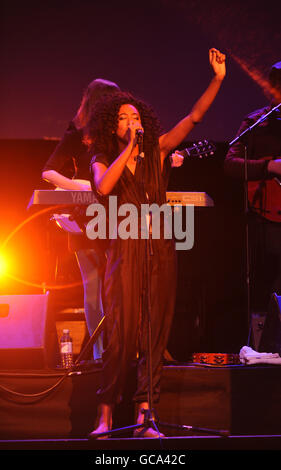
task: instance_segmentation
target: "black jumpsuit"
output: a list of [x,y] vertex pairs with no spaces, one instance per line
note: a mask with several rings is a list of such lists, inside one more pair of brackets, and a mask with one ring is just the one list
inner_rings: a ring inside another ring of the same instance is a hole
[[[103,358],[102,384],[99,393],[100,402],[110,404],[118,403],[122,398],[127,377],[132,361],[138,356],[137,388],[134,399],[139,403],[147,400],[148,377],[146,356],[147,346],[147,309],[142,308],[143,300],[147,298],[147,294],[150,290],[151,308],[151,345],[153,402],[156,403],[159,399],[162,359],[168,341],[171,323],[173,317],[176,291],[176,255],[173,240],[163,238],[150,240],[140,239],[123,239],[119,237],[109,240],[109,247],[107,253],[107,262],[104,283],[104,303],[107,343]],[[162,172],[160,168],[160,155],[158,151],[154,156],[157,161],[154,169],[157,175],[159,191],[157,193],[153,184],[144,174],[145,159],[138,158],[134,175],[126,166],[118,182],[111,193],[117,196],[118,206],[125,203],[132,203],[139,209],[142,203],[148,203],[145,193],[149,195],[149,204],[155,202],[160,205],[165,202],[169,163],[167,158]],[[109,166],[111,162],[103,155],[98,155],[93,158],[92,163],[99,162]],[[145,271],[149,268],[149,274]]]

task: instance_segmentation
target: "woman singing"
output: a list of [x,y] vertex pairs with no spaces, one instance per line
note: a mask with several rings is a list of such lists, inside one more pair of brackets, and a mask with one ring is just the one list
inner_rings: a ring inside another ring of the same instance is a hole
[[[174,308],[176,285],[176,258],[173,240],[164,238],[145,240],[138,232],[138,236],[126,239],[119,237],[110,239],[104,283],[104,310],[106,317],[106,347],[103,357],[102,384],[98,393],[100,402],[98,427],[89,435],[93,438],[98,437],[100,433],[107,432],[112,428],[112,413],[114,405],[121,401],[131,363],[138,357],[137,387],[134,398],[138,406],[137,425],[144,422],[143,410],[148,409],[147,338],[147,305],[150,300],[152,384],[154,404],[159,400],[159,387],[163,356],[168,339]],[[150,107],[130,94],[121,92],[100,101],[93,114],[89,124],[88,134],[93,144],[94,157],[91,166],[93,177],[93,188],[106,205],[109,196],[117,196],[118,207],[125,203],[133,204],[138,210],[144,204],[156,203],[160,206],[166,202],[166,195],[169,160],[165,158],[184,140],[187,135],[202,118],[212,103],[218,92],[225,75],[225,55],[213,48],[209,52],[209,60],[215,74],[206,90],[194,106],[190,113],[168,132],[161,135],[159,121]],[[159,435],[153,428],[145,427],[135,430],[135,436],[158,437]],[[139,133],[143,135],[140,145]]]

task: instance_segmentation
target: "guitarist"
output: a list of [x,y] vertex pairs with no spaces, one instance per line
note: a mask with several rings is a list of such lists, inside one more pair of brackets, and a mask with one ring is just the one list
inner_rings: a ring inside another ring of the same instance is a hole
[[[250,269],[252,290],[251,294],[252,302],[252,308],[257,312],[266,312],[270,296],[274,291],[281,296],[281,152],[281,113],[279,108],[267,118],[261,122],[250,132],[246,134],[244,142],[238,141],[228,151],[225,161],[225,172],[230,176],[244,180],[245,158],[245,143],[247,150],[247,158],[249,213]],[[281,61],[272,66],[269,73],[267,93],[272,98],[269,105],[253,112],[245,117],[238,131],[238,136],[281,102]]]
[[[89,170],[91,157],[87,143],[87,137],[85,131],[90,116],[96,103],[101,96],[115,93],[119,88],[115,83],[101,79],[95,79],[88,86],[83,94],[81,104],[74,118],[70,123],[64,135],[45,165],[42,172],[42,178],[60,189],[71,190],[91,191]],[[69,245],[70,251],[75,253],[83,281],[85,317],[89,334],[91,336],[97,327],[103,316],[103,309],[101,299],[101,285],[100,272],[102,271],[103,257],[93,247],[94,242],[90,240],[83,234],[69,234]],[[101,359],[103,351],[102,335],[100,335],[94,345],[93,358],[98,361]]]

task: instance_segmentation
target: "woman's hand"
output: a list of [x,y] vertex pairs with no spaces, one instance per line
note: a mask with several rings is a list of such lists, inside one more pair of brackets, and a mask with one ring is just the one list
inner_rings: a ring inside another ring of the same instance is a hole
[[177,149],[170,157],[171,167],[174,168],[182,166],[184,159],[184,158]]
[[139,122],[137,121],[133,121],[129,123],[128,132],[127,130],[128,136],[128,141],[131,145],[132,143],[134,148],[137,145],[138,141],[138,137],[136,134],[136,133],[139,128],[142,132],[143,134],[143,128]]
[[226,56],[218,50],[212,47],[209,51],[209,61],[211,66],[212,66],[214,73],[216,77],[222,80],[225,77],[226,73],[226,68],[225,64]]

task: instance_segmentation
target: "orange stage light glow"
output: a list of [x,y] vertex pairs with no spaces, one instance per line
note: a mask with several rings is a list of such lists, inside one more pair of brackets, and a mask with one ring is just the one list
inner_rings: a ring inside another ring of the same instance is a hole
[[[34,287],[42,290],[45,292],[48,290],[60,290],[74,288],[82,285],[82,280],[80,281],[67,284],[57,285],[50,285],[44,282],[39,283],[33,282],[26,280],[14,275],[7,270],[7,265],[3,259],[3,268],[5,272],[5,277],[6,277],[23,284],[30,287]],[[13,230],[3,242],[0,248],[0,253],[3,252],[10,240],[26,225],[38,217],[49,212],[53,211],[57,208],[63,207],[61,206],[49,207],[41,210],[37,213],[33,214],[23,221]],[[1,257],[0,259],[0,275],[1,273]]]
[[3,254],[0,254],[0,277],[4,276],[7,271],[7,262]]

